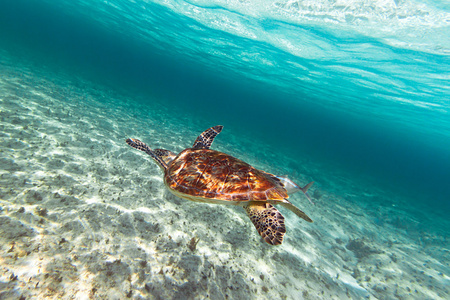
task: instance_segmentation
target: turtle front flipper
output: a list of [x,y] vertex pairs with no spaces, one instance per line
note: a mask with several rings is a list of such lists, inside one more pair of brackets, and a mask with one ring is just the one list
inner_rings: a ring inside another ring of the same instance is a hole
[[264,240],[266,242],[272,245],[278,245],[282,244],[283,238],[286,231],[285,227],[284,218],[280,212],[276,208],[270,204],[265,202],[261,203],[251,202],[244,206],[245,211],[246,210],[247,214],[256,228],[258,232]]
[[194,149],[209,149],[211,146],[213,142],[215,137],[222,131],[223,127],[222,125],[217,125],[206,130],[198,136],[194,143],[192,147]]
[[144,152],[150,155],[158,164],[163,170],[167,170],[167,165],[164,160],[153,151],[149,146],[137,139],[128,138],[126,141],[127,144],[134,148]]

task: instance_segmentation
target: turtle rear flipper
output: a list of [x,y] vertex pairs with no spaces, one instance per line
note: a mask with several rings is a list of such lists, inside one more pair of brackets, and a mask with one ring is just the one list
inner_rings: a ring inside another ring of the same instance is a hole
[[301,218],[302,218],[308,222],[312,223],[313,221],[305,213],[290,202],[289,201],[285,199],[284,202],[280,202],[279,204],[286,208],[290,210],[294,213]]
[[266,242],[272,245],[278,245],[282,244],[283,238],[286,231],[285,227],[284,218],[280,212],[276,208],[270,204],[265,202],[261,203],[251,202],[244,206],[245,211],[246,210],[247,214],[256,228],[258,232],[264,240]]

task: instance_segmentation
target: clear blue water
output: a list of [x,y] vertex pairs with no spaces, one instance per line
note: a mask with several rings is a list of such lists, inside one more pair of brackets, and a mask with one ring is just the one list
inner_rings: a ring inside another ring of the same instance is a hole
[[337,168],[343,168],[361,176],[376,179],[377,184],[419,196],[414,198],[437,207],[450,208],[450,122],[448,5],[438,1],[355,1],[343,3],[332,1],[124,1],[2,1],[1,13],[2,43],[26,45],[30,55],[40,55],[51,62],[69,66],[107,83],[111,82],[170,99],[171,105],[182,107],[195,118],[202,118],[205,125],[223,124],[249,135],[253,135],[291,155],[311,155]]
[[[308,1],[243,0],[215,1],[168,1],[4,0],[0,2],[0,47],[20,58],[51,68],[55,72],[69,72],[114,89],[125,89],[136,94],[136,102],[146,105],[157,99],[175,112],[185,114],[187,120],[195,120],[195,125],[183,123],[178,126],[205,128],[218,124],[224,125],[241,151],[258,148],[276,152],[275,165],[289,157],[291,169],[304,170],[302,164],[307,160],[320,166],[304,175],[316,181],[318,186],[339,195],[341,191],[332,176],[345,177],[351,184],[342,187],[347,193],[352,186],[370,193],[371,188],[385,190],[386,194],[401,195],[411,207],[426,208],[429,212],[444,215],[450,212],[450,10],[448,2],[442,0],[414,1],[393,0],[347,1],[316,0]],[[259,143],[249,146],[244,142],[248,137]]]

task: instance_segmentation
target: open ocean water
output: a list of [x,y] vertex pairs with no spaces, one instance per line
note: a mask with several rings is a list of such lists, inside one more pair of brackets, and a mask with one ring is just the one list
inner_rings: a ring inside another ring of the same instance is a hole
[[[318,0],[313,1],[237,0],[220,1],[80,0],[0,0],[0,299],[450,299],[450,5],[445,1],[360,0],[344,1]],[[309,224],[283,208],[287,231],[282,246],[270,246],[261,239],[244,211],[240,207],[195,203],[172,196],[164,186],[161,170],[148,156],[127,146],[125,138],[138,138],[153,147],[179,152],[192,145],[199,133],[213,125],[225,125],[211,148],[237,157],[264,171],[289,177],[301,186],[316,181],[310,190],[315,206],[299,193],[289,199],[315,221]]]

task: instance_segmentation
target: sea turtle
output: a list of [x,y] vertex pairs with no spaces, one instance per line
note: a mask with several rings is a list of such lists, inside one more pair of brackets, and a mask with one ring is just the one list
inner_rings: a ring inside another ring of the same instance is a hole
[[149,146],[137,139],[126,139],[127,144],[150,155],[164,171],[164,182],[170,192],[179,197],[193,201],[206,203],[238,205],[243,207],[264,241],[272,245],[278,245],[282,243],[285,232],[284,216],[272,205],[280,205],[290,210],[308,222],[313,222],[306,214],[287,200],[289,194],[302,191],[312,203],[307,193],[308,188],[314,183],[312,182],[301,188],[288,178],[278,176],[259,170],[244,162],[230,155],[210,149],[213,140],[221,131],[224,126],[218,125],[208,129],[198,136],[192,147],[184,150],[177,155],[169,150],[159,149],[152,150]]

